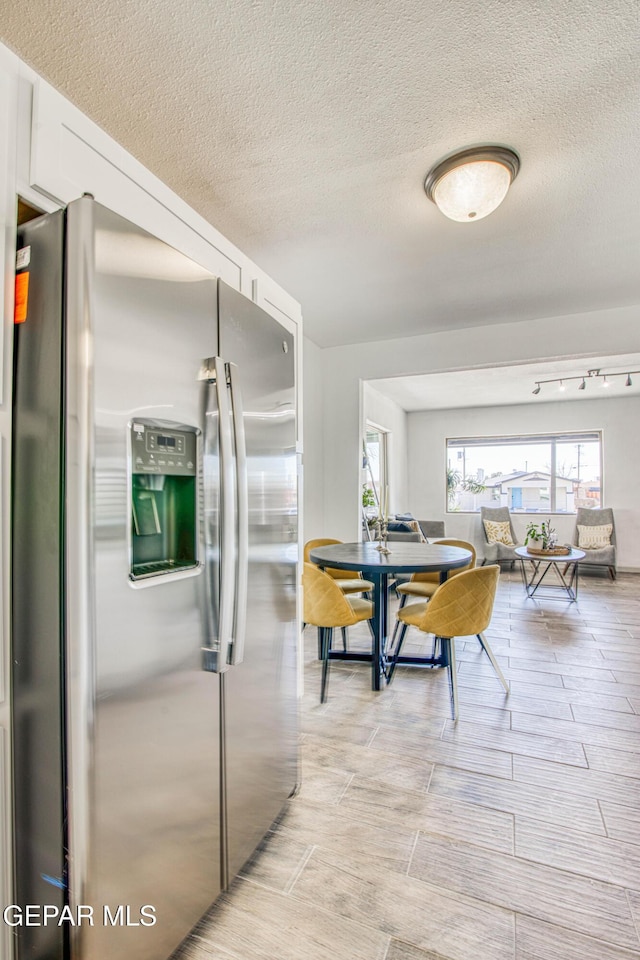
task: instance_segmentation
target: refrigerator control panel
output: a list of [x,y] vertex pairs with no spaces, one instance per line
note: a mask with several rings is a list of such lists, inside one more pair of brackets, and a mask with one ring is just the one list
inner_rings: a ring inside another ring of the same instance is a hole
[[192,431],[165,429],[147,426],[144,422],[136,421],[131,424],[131,448],[133,473],[150,474],[161,474],[191,476],[196,474],[196,433]]
[[185,439],[184,435],[180,435],[147,431],[145,443],[146,448],[149,453],[159,452],[168,454],[174,456],[184,456],[185,452]]

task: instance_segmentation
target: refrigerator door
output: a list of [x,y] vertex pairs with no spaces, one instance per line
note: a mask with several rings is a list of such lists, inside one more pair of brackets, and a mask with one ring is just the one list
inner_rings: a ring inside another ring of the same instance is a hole
[[[64,792],[63,607],[62,531],[59,523],[62,492],[62,328],[64,215],[62,211],[26,224],[18,233],[18,247],[23,249],[30,286],[27,321],[16,327],[14,347],[12,483],[12,676],[15,869],[15,903],[64,906],[65,868]],[[16,958],[62,960],[64,953],[64,932],[55,925],[16,927]]]
[[[218,352],[215,325],[216,280],[187,258],[87,198],[70,204],[67,217],[67,469],[66,474],[68,759],[70,798],[70,897],[72,904],[93,904],[97,922],[70,930],[72,960],[125,957],[129,960],[165,960],[211,904],[220,890],[219,709],[218,679],[202,669],[202,648],[210,645],[211,618],[205,615],[206,585],[203,515],[201,363]],[[183,537],[171,525],[178,522],[196,526]],[[139,913],[145,904],[154,908],[155,925]],[[105,905],[117,920],[104,923]],[[179,449],[187,455],[178,470]]]
[[226,883],[230,882],[253,852],[297,784],[297,729],[295,607],[297,550],[297,497],[295,439],[295,375],[293,338],[278,322],[236,291],[219,281],[219,317],[220,355],[236,367],[231,370],[231,391],[236,412],[241,411],[246,455],[243,465],[243,430],[235,430],[237,450],[238,575],[236,597],[242,608],[235,616],[236,635],[230,655],[231,666],[221,677],[224,712]]

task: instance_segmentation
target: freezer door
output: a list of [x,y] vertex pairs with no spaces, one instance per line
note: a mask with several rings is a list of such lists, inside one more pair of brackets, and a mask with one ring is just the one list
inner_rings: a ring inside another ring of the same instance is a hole
[[219,281],[220,354],[233,365],[230,387],[244,427],[245,461],[241,429],[235,431],[238,454],[238,524],[239,549],[236,556],[239,567],[236,595],[240,604],[246,594],[246,623],[242,611],[235,617],[236,632],[228,670],[221,676],[224,710],[226,882],[230,882],[255,849],[297,784],[297,723],[295,611],[297,547],[297,497],[295,439],[294,339],[279,323],[239,293]]
[[[69,205],[67,224],[67,441],[66,474],[68,722],[70,810],[70,902],[94,905],[96,923],[71,929],[72,960],[105,960],[106,956],[136,960],[165,960],[218,895],[220,887],[219,708],[218,677],[202,669],[202,649],[210,643],[211,618],[205,616],[206,587],[201,444],[202,385],[199,376],[203,359],[217,354],[215,319],[216,280],[184,256],[87,198]],[[183,538],[173,530],[179,504],[184,524],[196,523],[196,533]],[[178,470],[180,443],[187,454],[182,475],[165,482],[164,475]],[[139,915],[143,906],[153,907],[154,925]],[[132,548],[133,536],[149,541]]]
[[[15,884],[14,903],[64,906],[65,861],[64,770],[63,634],[62,567],[63,535],[59,524],[62,489],[62,319],[64,216],[62,211],[26,224],[18,234],[18,247],[23,248],[30,289],[27,320],[16,328],[14,346],[12,541],[12,670]],[[62,960],[64,953],[64,931],[54,926],[15,927],[16,960]]]

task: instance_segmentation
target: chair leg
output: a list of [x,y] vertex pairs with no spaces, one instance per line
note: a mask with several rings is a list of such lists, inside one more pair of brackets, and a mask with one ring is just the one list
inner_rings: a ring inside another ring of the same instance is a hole
[[402,623],[400,635],[398,639],[398,643],[397,648],[394,653],[394,656],[399,656],[409,625],[406,623]]
[[611,579],[614,580],[616,579],[616,571],[615,567],[610,567],[608,568]]
[[322,628],[323,639],[322,640],[322,669],[321,692],[320,703],[326,702],[327,696],[327,690],[329,674],[329,653],[331,649],[332,643],[333,628]]
[[[400,603],[399,610],[403,608],[406,603],[408,598],[408,594],[400,594]],[[401,621],[397,620],[394,626],[394,630],[392,636],[392,646],[395,641],[397,634],[398,628]]]
[[397,621],[402,624],[396,649],[392,648],[391,665],[390,665],[387,679],[387,683],[390,683],[397,664],[397,658],[400,654],[400,653],[408,627],[408,624]]
[[454,638],[445,638],[440,638],[442,646],[444,658],[449,671],[449,679],[452,710],[452,719],[457,722],[459,715],[459,707],[457,681],[457,673],[455,651],[455,642]]
[[346,652],[348,648],[347,639],[347,628],[342,626],[341,630],[343,650]]
[[477,636],[484,651],[487,655],[506,692],[509,693],[509,689],[508,685],[493,653],[485,637],[481,632]]

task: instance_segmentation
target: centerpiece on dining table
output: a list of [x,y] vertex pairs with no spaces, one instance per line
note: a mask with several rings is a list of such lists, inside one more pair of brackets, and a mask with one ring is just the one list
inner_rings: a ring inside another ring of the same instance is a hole
[[537,524],[532,521],[528,523],[524,543],[528,553],[535,556],[565,556],[571,554],[571,547],[567,545],[562,545],[558,544],[558,538],[555,530],[551,525],[550,519]]
[[388,514],[389,496],[389,489],[386,485],[379,507],[379,513],[375,520],[375,538],[377,545],[375,549],[384,555],[390,555],[391,551],[388,547],[387,536],[388,538],[388,526],[389,518]]

